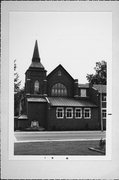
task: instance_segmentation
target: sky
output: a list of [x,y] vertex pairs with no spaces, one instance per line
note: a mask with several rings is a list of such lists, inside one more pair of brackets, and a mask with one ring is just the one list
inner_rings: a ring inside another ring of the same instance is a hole
[[87,83],[86,75],[89,74],[95,73],[94,69],[96,62],[104,60],[108,63],[112,58],[112,18],[110,12],[10,12],[9,30],[9,58],[14,61],[16,58],[17,67],[17,71],[19,75],[19,79],[21,80],[21,87],[25,86],[24,85],[25,79],[25,72],[29,67],[31,63],[34,48],[36,39],[38,41],[39,53],[41,60],[41,62],[47,71],[47,75],[55,68],[60,64],[67,70],[74,79],[78,79],[78,83]]

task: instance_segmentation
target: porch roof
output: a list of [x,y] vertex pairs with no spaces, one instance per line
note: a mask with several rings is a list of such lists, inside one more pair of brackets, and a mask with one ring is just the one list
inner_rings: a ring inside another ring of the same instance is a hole
[[26,101],[31,102],[47,102],[45,98],[37,97],[31,97],[26,99],[28,100]]
[[77,100],[73,98],[59,97],[48,97],[49,101],[52,107],[53,106],[66,106],[81,107],[97,107],[95,104],[88,100]]

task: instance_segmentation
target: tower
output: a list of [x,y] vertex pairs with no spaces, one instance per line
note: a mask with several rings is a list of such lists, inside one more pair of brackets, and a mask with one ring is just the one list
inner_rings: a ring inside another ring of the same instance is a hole
[[28,95],[32,96],[33,95],[46,96],[47,94],[47,86],[46,75],[46,71],[44,67],[41,62],[40,55],[39,57],[38,43],[36,39],[34,50],[31,64],[25,74],[26,74],[25,84],[26,96]]

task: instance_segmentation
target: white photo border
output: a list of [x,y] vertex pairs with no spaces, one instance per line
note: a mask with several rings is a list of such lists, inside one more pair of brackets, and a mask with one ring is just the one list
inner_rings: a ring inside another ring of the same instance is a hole
[[[116,166],[114,166],[115,161],[116,162],[112,153],[112,138],[114,139],[116,136],[113,130],[113,136],[112,133],[112,129],[115,130],[116,126],[117,122],[112,123],[112,60],[109,61],[108,66],[108,72],[107,105],[107,117],[106,130],[107,128],[106,137],[106,155],[101,157],[97,156],[94,157],[90,156],[29,156],[14,156],[14,128],[13,114],[14,114],[12,106],[14,103],[14,91],[13,72],[13,61],[9,59],[9,16],[10,12],[36,12],[40,11],[45,12],[57,12],[66,12],[64,11],[73,12],[107,12],[112,13],[112,25],[114,29],[112,36],[113,38],[112,46],[113,54],[113,61],[115,62],[118,55],[116,52],[118,45],[113,41],[119,36],[116,31],[117,25],[117,19],[116,19],[119,14],[119,5],[114,2],[109,3],[107,2],[71,2],[49,2],[51,1],[43,2],[32,2],[19,1],[15,2],[11,1],[2,1],[2,22],[1,20],[2,28],[2,57],[1,64],[2,68],[1,95],[1,112],[2,112],[1,116],[2,122],[1,121],[2,137],[2,178],[10,178],[14,179],[18,178],[39,178],[39,172],[36,166],[40,166],[41,170],[40,178],[49,178],[56,177],[52,175],[53,171],[48,170],[46,175],[42,168],[48,168],[51,166],[56,170],[57,178],[61,177],[66,178],[78,178],[78,174],[80,174],[80,177],[83,178],[107,177],[112,178],[117,175],[117,171],[110,174],[109,170]],[[66,160],[65,162],[68,166],[67,171],[69,173],[68,175],[63,171],[63,177],[57,167],[61,167],[64,163],[64,160]],[[75,164],[74,177],[68,170],[74,163]],[[21,168],[23,173],[16,171],[15,173],[15,168]],[[94,169],[96,163],[97,167],[95,171],[93,175],[92,172]],[[78,173],[76,170],[78,170],[76,166],[83,172]],[[94,167],[88,171],[89,166]],[[109,169],[103,164],[109,165]],[[28,170],[34,168],[34,172]],[[99,172],[98,173],[99,167],[102,167]],[[25,170],[29,172],[29,174],[26,173]],[[53,161],[55,160],[62,160],[60,161]],[[115,38],[114,30],[116,34]],[[40,6],[37,5],[40,3]],[[66,161],[71,160],[73,161]],[[115,146],[115,140],[114,143]]]

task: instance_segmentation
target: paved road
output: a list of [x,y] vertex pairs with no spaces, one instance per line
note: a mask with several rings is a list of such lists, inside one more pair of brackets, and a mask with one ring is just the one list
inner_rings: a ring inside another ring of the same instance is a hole
[[106,136],[106,132],[96,131],[68,131],[62,132],[62,131],[60,132],[17,132],[13,133],[15,134],[15,142],[25,142],[40,141],[38,142],[43,141],[75,141],[92,140],[99,140],[101,138],[105,138]]

